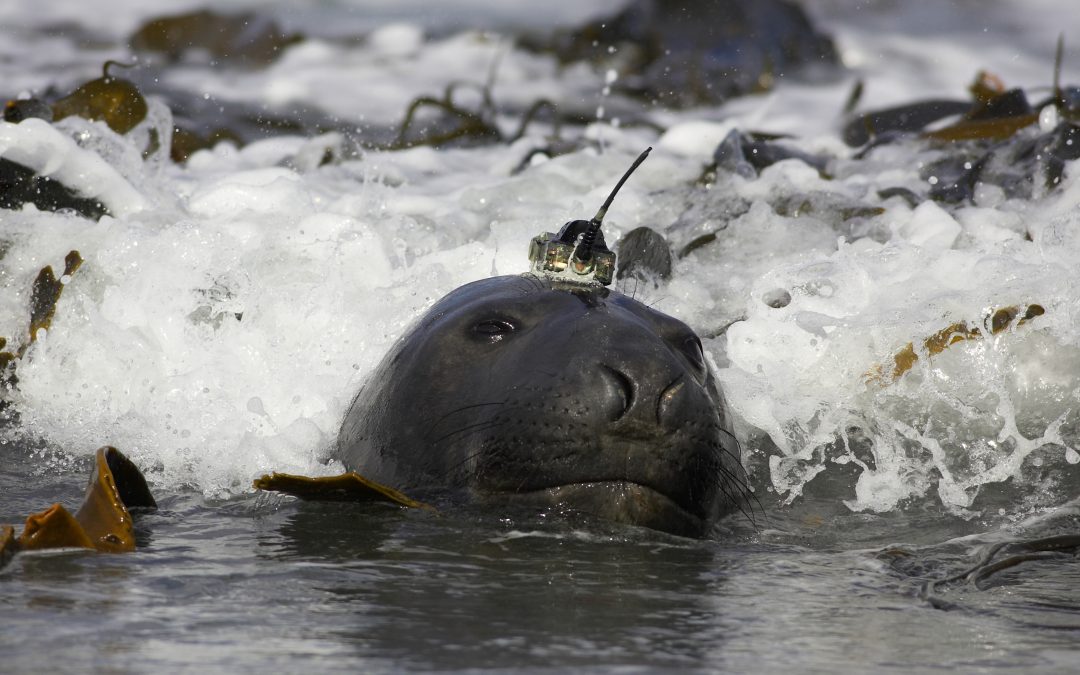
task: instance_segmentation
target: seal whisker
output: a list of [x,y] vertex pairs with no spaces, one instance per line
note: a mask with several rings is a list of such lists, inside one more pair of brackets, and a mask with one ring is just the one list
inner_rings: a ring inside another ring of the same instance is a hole
[[[448,476],[455,471],[479,457],[486,454],[491,460],[502,456],[502,450],[488,451],[481,449],[467,455],[460,461],[448,466],[443,475]],[[483,466],[479,466],[476,470],[474,478],[478,479],[483,474],[484,470]]]
[[449,432],[430,442],[434,446],[438,445],[449,437],[461,434],[475,433],[499,426],[505,423],[504,421],[494,420],[485,420]]
[[[756,528],[755,512],[759,512],[766,516],[764,508],[757,496],[742,478],[724,467],[720,467],[720,474],[723,478],[719,483],[732,503],[739,511]],[[732,495],[729,485],[736,489]],[[741,506],[745,503],[746,509]],[[754,508],[755,503],[758,508]]]
[[430,428],[433,430],[436,428],[449,417],[466,411],[482,407],[504,405],[508,402],[505,398],[503,401],[496,401],[471,404],[457,408],[446,413],[433,423],[432,423]]
[[[477,490],[496,492],[532,504],[562,503],[597,515],[680,534],[704,535],[713,519],[738,510],[752,522],[761,507],[741,466],[742,445],[728,424],[723,398],[709,369],[686,353],[686,345],[696,339],[688,325],[646,306],[641,300],[662,301],[647,280],[624,281],[625,291],[530,274],[491,278],[465,285],[437,302],[394,347],[352,402],[339,434],[338,457],[346,467],[386,483],[446,489],[470,499]],[[625,483],[625,489],[593,488],[588,483]]]

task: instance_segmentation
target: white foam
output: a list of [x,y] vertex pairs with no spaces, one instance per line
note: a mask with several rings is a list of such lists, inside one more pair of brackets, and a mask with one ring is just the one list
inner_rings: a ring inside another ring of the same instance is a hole
[[29,119],[17,124],[0,121],[0,157],[27,167],[39,174],[56,180],[85,197],[99,200],[115,215],[126,215],[148,208],[149,201],[132,187],[124,177],[98,154],[80,148],[74,140],[43,120]]
[[[941,206],[875,198],[882,187],[926,188],[919,165],[940,156],[910,144],[884,146],[857,162],[838,139],[839,110],[853,79],[814,85],[785,82],[767,96],[745,97],[717,109],[655,112],[667,132],[597,123],[584,132],[600,144],[511,171],[546,140],[539,131],[513,144],[466,149],[370,152],[341,163],[321,165],[325,151],[343,148],[342,136],[274,138],[237,149],[227,142],[193,155],[185,167],[139,158],[143,145],[73,121],[61,132],[37,121],[0,125],[0,153],[103,199],[117,215],[97,222],[32,209],[0,212],[0,327],[15,338],[25,330],[29,288],[39,269],[77,248],[87,261],[66,285],[53,325],[19,366],[20,386],[12,396],[25,432],[78,455],[110,442],[135,456],[159,485],[191,485],[211,496],[242,492],[262,471],[333,472],[322,463],[350,399],[392,342],[422,310],[456,286],[491,274],[524,272],[529,237],[593,213],[631,160],[649,143],[657,150],[625,186],[604,224],[609,243],[639,224],[660,228],[681,245],[705,233],[717,239],[676,261],[674,279],[659,287],[628,285],[624,289],[709,335],[742,318],[705,344],[741,429],[761,429],[772,442],[746,444],[776,492],[793,501],[813,478],[844,466],[858,475],[842,498],[854,510],[891,510],[916,497],[965,510],[985,485],[1018,478],[1034,454],[1068,468],[1077,462],[1080,361],[1080,173],[1071,162],[1058,189],[1032,203],[1010,200],[995,186],[979,186],[975,205]],[[561,69],[551,56],[523,53],[495,34],[471,32],[422,40],[427,23],[396,16],[410,25],[387,28],[361,43],[314,39],[294,46],[266,70],[209,72],[197,67],[174,68],[164,75],[173,86],[255,105],[307,100],[347,119],[394,124],[417,94],[439,95],[451,80],[483,83],[497,60],[495,98],[522,107],[545,95],[587,110],[612,109],[621,77],[580,65]],[[1048,84],[1059,11],[1042,1],[1037,12],[986,11],[995,32],[1013,28],[1008,42],[955,30],[936,35],[890,32],[877,25],[895,17],[882,9],[851,13],[819,0],[813,4],[868,84],[863,109],[941,95],[962,96],[977,67],[993,68],[1011,84]],[[794,133],[786,142],[806,151],[833,154],[827,178],[797,160],[779,162],[752,180],[721,176],[709,188],[697,184],[718,142],[732,129]],[[16,86],[36,90],[77,76],[78,68],[58,67],[45,53],[99,70],[101,52],[81,51],[26,34],[2,53],[28,64],[24,71],[0,65]],[[955,322],[978,327],[997,308],[1035,304],[1047,311],[1028,324],[930,356],[922,341]],[[892,359],[911,342],[919,358],[908,373],[890,379]],[[946,6],[910,11],[945,26],[966,22]],[[844,221],[838,203],[882,206],[882,214]],[[77,13],[64,3],[41,14],[40,24]],[[750,202],[742,215],[724,217],[733,199]],[[71,137],[93,131],[82,148]],[[159,109],[154,128],[169,126]],[[1078,80],[1066,63],[1064,82]]]

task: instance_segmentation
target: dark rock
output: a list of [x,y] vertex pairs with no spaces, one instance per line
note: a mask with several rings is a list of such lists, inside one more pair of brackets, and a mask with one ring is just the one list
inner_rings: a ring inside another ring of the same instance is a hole
[[760,171],[782,160],[797,159],[815,168],[823,176],[829,159],[823,156],[809,154],[793,148],[786,147],[774,141],[759,138],[733,130],[727,135],[714,152],[714,162],[718,170],[725,170],[749,179],[756,178]]
[[834,66],[839,62],[831,39],[816,31],[799,5],[784,0],[635,0],[619,13],[593,22],[555,40],[553,51],[565,61],[587,60],[604,61],[610,57],[609,47],[627,56],[628,74],[619,82],[630,90],[664,105],[679,106],[718,102],[735,95],[770,89],[775,80],[791,71],[816,64]]
[[619,241],[617,248],[618,255],[616,277],[620,280],[631,276],[646,280],[669,279],[672,271],[672,255],[670,247],[664,237],[651,228],[642,226],[632,230]]
[[109,212],[100,201],[79,196],[76,192],[59,182],[46,176],[40,176],[30,169],[20,164],[0,158],[0,208],[9,209],[17,209],[28,203],[34,204],[40,210],[55,211],[70,209],[87,218],[97,220]]
[[3,119],[8,122],[17,123],[26,119],[35,118],[43,119],[49,122],[53,121],[53,111],[51,106],[43,100],[30,98],[32,99],[14,99],[7,102],[4,107]]
[[918,132],[931,123],[950,116],[966,114],[974,106],[970,101],[940,100],[934,99],[860,114],[846,124],[842,134],[843,142],[852,147],[859,147],[871,141],[876,137],[891,132]]

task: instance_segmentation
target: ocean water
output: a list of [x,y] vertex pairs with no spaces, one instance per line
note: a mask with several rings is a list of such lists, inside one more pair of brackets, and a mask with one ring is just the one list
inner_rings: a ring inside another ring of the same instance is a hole
[[[925,585],[972,566],[989,544],[1076,533],[1080,470],[1080,171],[1067,162],[1060,185],[1021,198],[984,184],[970,201],[951,205],[879,197],[878,190],[902,187],[924,195],[938,180],[930,168],[949,151],[912,141],[884,145],[860,158],[841,141],[844,102],[857,79],[865,83],[859,111],[936,97],[964,98],[977,70],[989,70],[1036,101],[1049,95],[1057,36],[1070,17],[1068,2],[960,2],[930,6],[819,0],[805,4],[819,27],[833,36],[846,69],[830,75],[784,76],[770,92],[684,110],[653,109],[620,93],[618,65],[560,67],[551,56],[515,48],[510,36],[604,14],[616,2],[502,3],[496,12],[464,0],[433,14],[420,3],[263,4],[260,10],[308,36],[264,69],[212,68],[196,59],[133,73],[152,96],[148,120],[127,138],[83,120],[0,126],[0,152],[101,197],[115,215],[94,222],[69,213],[0,210],[0,335],[25,332],[31,284],[38,271],[77,249],[86,262],[68,281],[51,327],[28,350],[5,400],[18,419],[0,437],[0,523],[14,523],[54,501],[77,505],[95,448],[115,444],[143,468],[162,508],[138,517],[139,551],[128,556],[64,552],[20,556],[0,572],[0,638],[6,670],[470,670],[916,671],[943,668],[1071,672],[1080,664],[1077,564],[1068,552],[1004,569],[982,584]],[[434,516],[380,507],[305,504],[251,491],[251,479],[269,471],[334,474],[328,454],[349,401],[388,347],[427,306],[463,282],[526,270],[529,238],[592,214],[633,158],[650,144],[656,149],[620,194],[604,223],[609,242],[643,224],[662,232],[680,256],[667,282],[623,282],[620,288],[698,330],[733,412],[758,504],[751,518],[733,517],[702,542],[559,516],[461,511]],[[126,38],[143,19],[196,4],[146,5],[115,0],[91,14],[79,3],[19,1],[0,7],[0,95],[60,93],[98,75],[105,59],[131,60]],[[543,122],[514,142],[445,149],[374,150],[363,142],[390,138],[410,101],[459,81],[482,85],[491,74],[506,134],[531,102],[544,97],[589,119],[564,131],[576,150],[526,159],[549,143]],[[218,108],[308,116],[308,131],[197,152],[182,166],[143,152],[151,128],[166,138],[172,114],[165,96]],[[829,158],[827,177],[798,159],[780,162],[751,177],[721,171],[703,178],[716,146],[733,130],[780,134],[785,146]],[[1035,304],[1046,311],[1030,322],[920,358],[908,373],[884,378],[896,354],[957,322],[980,327],[996,310]],[[1080,56],[1066,37],[1061,82],[1080,84]]]

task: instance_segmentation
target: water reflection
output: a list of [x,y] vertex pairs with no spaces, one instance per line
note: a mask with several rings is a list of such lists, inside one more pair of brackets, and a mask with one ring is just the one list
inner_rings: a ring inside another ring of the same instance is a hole
[[537,661],[556,668],[590,664],[670,666],[701,662],[707,652],[723,647],[724,637],[717,608],[708,600],[725,581],[715,544],[681,539],[632,528],[579,530],[562,523],[519,522],[512,526],[493,517],[466,513],[436,516],[351,506],[302,504],[283,521],[277,535],[262,533],[259,552],[262,556],[307,563],[297,571],[327,595],[317,612],[336,616],[331,633],[367,658],[388,659],[400,667],[423,668],[509,667]]

